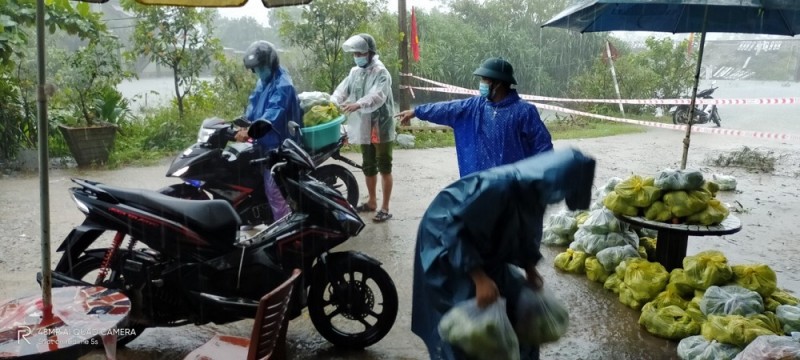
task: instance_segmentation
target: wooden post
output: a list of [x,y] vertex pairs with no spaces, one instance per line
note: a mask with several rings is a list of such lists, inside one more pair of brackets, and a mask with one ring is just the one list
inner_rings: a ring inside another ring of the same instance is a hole
[[[406,0],[398,0],[398,21],[399,33],[403,35],[399,43],[398,55],[401,63],[400,74],[409,74],[408,38],[409,36],[407,20]],[[409,89],[403,88],[410,84],[410,77],[401,75],[399,78],[400,79],[399,100],[399,110],[402,111],[410,109]]]

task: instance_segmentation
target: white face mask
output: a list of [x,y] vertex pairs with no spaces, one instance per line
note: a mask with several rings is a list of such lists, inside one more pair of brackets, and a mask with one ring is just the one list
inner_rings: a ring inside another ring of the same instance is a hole
[[354,56],[354,61],[357,66],[361,67],[365,67],[368,63],[368,57],[366,56]]

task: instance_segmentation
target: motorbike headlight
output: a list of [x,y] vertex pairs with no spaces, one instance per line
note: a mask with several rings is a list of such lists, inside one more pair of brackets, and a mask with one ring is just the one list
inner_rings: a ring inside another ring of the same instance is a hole
[[213,129],[201,128],[198,133],[198,140],[197,138],[198,143],[206,143],[208,140],[211,134],[213,134],[215,130]]
[[89,209],[87,205],[81,201],[77,199],[73,194],[72,197],[72,198],[76,205],[80,211],[87,215],[89,214]]
[[180,177],[183,175],[189,170],[189,166],[186,166],[179,169],[172,174],[172,176]]
[[348,233],[352,235],[356,235],[362,230],[365,225],[360,219],[353,215],[339,210],[333,210],[334,217],[338,220],[344,230]]

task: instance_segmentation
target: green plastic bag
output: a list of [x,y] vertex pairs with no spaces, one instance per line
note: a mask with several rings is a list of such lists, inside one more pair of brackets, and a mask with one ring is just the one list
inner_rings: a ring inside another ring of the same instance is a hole
[[704,190],[695,190],[690,192],[682,191],[674,191],[664,194],[663,201],[672,214],[677,217],[686,217],[700,212],[706,209],[711,198],[711,194]]
[[764,298],[769,297],[777,288],[777,280],[776,273],[768,266],[764,264],[757,264],[755,265],[736,265],[731,267],[733,274],[733,281],[737,284],[747,289],[757,292]]
[[626,265],[623,281],[623,283],[620,287],[620,301],[628,306],[637,310],[641,308],[645,303],[649,302],[665,289],[667,283],[670,275],[660,263],[651,263],[644,259],[629,259],[625,261]]
[[683,261],[683,268],[687,277],[693,288],[697,290],[704,290],[713,285],[723,285],[732,279],[733,274],[732,270],[728,264],[727,259],[721,252],[712,250],[699,253],[697,255],[685,257]]
[[707,202],[708,206],[703,210],[687,217],[686,222],[688,224],[696,224],[706,226],[720,224],[729,214],[729,210],[716,199],[712,199]]
[[710,315],[701,327],[701,333],[706,340],[715,340],[720,342],[730,344],[742,348],[746,346],[757,337],[763,335],[776,335],[776,333],[770,330],[765,320],[766,315],[760,315],[749,318],[738,315],[727,315],[723,316],[715,315]]
[[630,204],[615,191],[611,191],[604,199],[603,202],[604,206],[613,212],[614,214],[632,216],[637,216],[639,211],[638,208]]
[[680,341],[677,348],[677,353],[680,359],[685,360],[733,360],[741,350],[733,345],[725,344],[714,341],[708,341],[701,335],[686,337]]
[[659,308],[652,302],[644,306],[639,320],[639,324],[645,327],[646,330],[652,334],[663,338],[676,340],[699,334],[702,327],[690,317],[684,310],[677,306],[671,305]]
[[758,314],[764,312],[763,302],[761,296],[755,292],[736,285],[730,285],[728,286],[711,286],[706,290],[703,298],[700,303],[700,308],[705,315],[739,315],[748,316]]
[[660,201],[655,201],[653,204],[646,208],[644,214],[645,218],[652,221],[667,222],[671,222],[674,216],[670,210],[664,202]]
[[654,185],[655,180],[653,177],[643,178],[637,175],[634,175],[616,185],[614,189],[621,201],[635,207],[646,208],[662,197],[661,190]]
[[598,260],[596,257],[592,256],[593,257],[588,257],[585,263],[585,271],[588,279],[592,281],[603,283],[606,281],[612,272],[606,271],[602,264]]
[[588,256],[587,253],[571,249],[567,249],[566,251],[556,256],[554,262],[556,268],[570,273],[581,274],[585,272],[585,262]]
[[543,289],[535,291],[525,286],[518,296],[515,326],[515,330],[520,344],[536,346],[546,343],[553,342],[557,340],[566,333],[569,323],[569,314],[563,303],[554,297],[552,293]]
[[438,326],[438,330],[442,340],[447,342],[459,348],[472,358],[483,360],[491,360],[499,358],[514,360],[520,359],[518,339],[506,312],[505,299],[500,299],[483,309],[478,307],[475,299],[468,300],[458,304],[444,314]]

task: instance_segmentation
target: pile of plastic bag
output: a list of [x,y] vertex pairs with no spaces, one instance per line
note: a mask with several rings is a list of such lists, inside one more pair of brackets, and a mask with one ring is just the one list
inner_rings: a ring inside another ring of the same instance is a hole
[[329,94],[322,92],[304,92],[297,95],[300,101],[300,106],[304,113],[303,118],[304,127],[310,127],[324,124],[333,120],[341,115],[339,108],[331,99]]
[[753,360],[776,359],[800,359],[800,333],[793,333],[792,336],[783,336],[769,335],[759,336],[734,358],[734,360]]
[[694,170],[681,170],[665,169],[653,177],[643,177],[635,175],[617,183],[611,191],[607,191],[602,203],[616,215],[637,216],[644,216],[647,220],[671,223],[680,223],[704,225],[712,225],[721,223],[729,214],[727,207],[714,197],[720,188],[716,183],[705,180],[701,172]]

